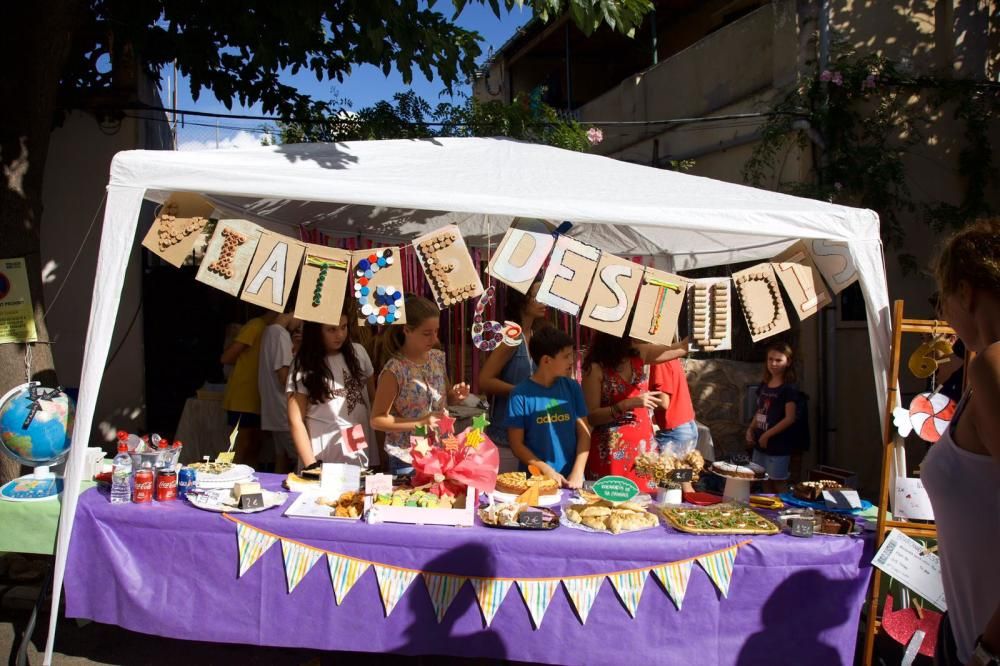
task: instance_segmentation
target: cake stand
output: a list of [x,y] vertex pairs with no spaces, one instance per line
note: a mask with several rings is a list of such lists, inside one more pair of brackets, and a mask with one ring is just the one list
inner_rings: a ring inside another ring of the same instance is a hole
[[727,480],[723,492],[723,500],[749,504],[751,483],[768,480],[766,472],[762,477],[747,478],[732,476],[721,473],[713,468],[709,468],[710,472]]

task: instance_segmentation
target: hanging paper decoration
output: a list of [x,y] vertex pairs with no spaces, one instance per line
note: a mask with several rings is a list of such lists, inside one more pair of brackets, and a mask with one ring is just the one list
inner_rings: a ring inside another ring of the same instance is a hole
[[488,273],[496,279],[524,294],[528,292],[532,283],[551,252],[555,239],[544,223],[537,220],[527,220],[521,222],[519,227],[510,227],[499,245],[488,266]]
[[425,572],[423,576],[438,622],[442,622],[448,609],[467,579],[462,577],[429,573]]
[[838,294],[859,279],[857,268],[846,242],[828,240],[814,239],[809,241],[808,248],[815,264],[825,281],[832,290],[834,294]]
[[262,230],[252,223],[245,220],[219,220],[207,248],[195,279],[235,297],[239,294],[243,281],[255,252]]
[[657,344],[669,344],[673,342],[684,297],[687,287],[687,282],[684,278],[648,267],[643,271],[642,282],[636,301],[629,337]]
[[479,578],[469,578],[475,590],[477,599],[485,622],[485,626],[489,627],[494,617],[510,588],[512,581],[507,579]]
[[545,579],[541,580],[518,580],[517,582],[522,597],[531,617],[535,630],[539,628],[555,592],[561,582],[557,579]]
[[705,571],[724,597],[728,597],[728,592],[732,577],[734,562],[737,554],[738,546],[734,546],[725,550],[694,558]]
[[238,577],[242,577],[277,540],[274,536],[238,523],[237,530],[239,561]]
[[954,352],[952,344],[945,335],[938,334],[923,342],[910,356],[908,362],[908,367],[913,375],[921,379],[929,378],[936,372],[940,365],[950,362],[950,358]]
[[600,250],[568,236],[559,236],[551,255],[535,300],[576,317],[585,299],[592,279],[600,258]]
[[752,340],[756,342],[788,330],[790,325],[774,271],[768,262],[735,273],[733,277]]
[[605,576],[597,576],[575,577],[563,578],[562,583],[579,617],[581,624],[585,624],[591,608],[597,597]]
[[509,346],[517,346],[523,342],[522,329],[516,322],[506,321],[502,324],[494,320],[485,320],[485,309],[495,296],[495,287],[490,285],[482,294],[475,307],[475,312],[471,329],[472,340],[475,347],[484,351],[493,351],[501,342]]
[[354,286],[354,297],[359,307],[359,323],[367,323],[373,325],[405,323],[405,312],[402,289],[402,271],[398,260],[399,248],[380,248],[366,251],[353,252]]
[[903,608],[899,610],[893,610],[893,596],[887,593],[881,619],[881,626],[889,636],[901,645],[907,646],[917,630],[923,631],[925,635],[919,647],[919,653],[929,657],[934,657],[942,614],[930,609],[923,609],[920,615],[912,608]]
[[390,615],[398,601],[417,575],[417,571],[373,564],[377,579],[386,617]]
[[331,553],[327,553],[329,571],[334,590],[336,603],[340,605],[359,578],[369,569],[370,563],[352,558],[347,558]]
[[294,313],[298,319],[332,325],[339,325],[343,311],[347,288],[351,253],[345,250],[310,244],[305,247],[305,255],[300,274],[298,290]]
[[832,300],[808,249],[803,241],[799,241],[772,260],[772,266],[785,289],[793,308],[801,321],[808,318],[833,301]]
[[691,350],[707,352],[730,349],[732,345],[730,300],[730,289],[731,281],[727,278],[723,279],[710,278],[694,280],[688,290],[688,327]]
[[643,267],[636,263],[625,260],[608,253],[602,253],[585,303],[580,321],[581,325],[619,337],[624,334],[629,314],[632,312],[638,289],[644,273]]
[[[948,428],[956,410],[956,402],[941,393],[925,392],[917,395],[912,400],[908,411],[909,419],[913,431],[923,440],[932,443],[937,442]],[[901,429],[900,434],[904,436]]]
[[477,270],[472,260],[459,228],[454,225],[450,225],[416,238],[412,243],[438,306],[442,310],[471,298],[478,296],[483,292],[483,287]]
[[684,561],[652,568],[652,572],[674,603],[678,611],[681,610],[694,561]]
[[240,298],[245,301],[278,312],[284,312],[291,289],[299,270],[305,246],[284,236],[263,232],[261,236],[247,274],[247,280]]
[[283,539],[281,540],[288,592],[291,593],[324,553],[320,550],[291,541]]
[[637,609],[649,571],[645,570],[633,570],[609,575],[608,578],[630,616],[635,618]]
[[195,193],[173,193],[160,209],[143,241],[142,245],[165,261],[179,269],[192,254],[194,247],[207,225],[215,206]]

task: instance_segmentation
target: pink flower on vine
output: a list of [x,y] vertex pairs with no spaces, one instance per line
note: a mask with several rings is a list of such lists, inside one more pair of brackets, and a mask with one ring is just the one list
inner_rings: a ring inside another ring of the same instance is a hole
[[825,70],[819,75],[819,80],[823,82],[830,82],[832,78],[833,74],[830,70]]
[[600,144],[603,140],[603,133],[601,129],[595,127],[591,127],[587,132],[587,138],[589,142],[592,146]]
[[830,82],[838,86],[842,86],[843,82],[843,78],[841,72],[835,71],[832,75]]
[[862,90],[870,89],[874,89],[876,86],[877,78],[875,74],[869,74],[862,83]]

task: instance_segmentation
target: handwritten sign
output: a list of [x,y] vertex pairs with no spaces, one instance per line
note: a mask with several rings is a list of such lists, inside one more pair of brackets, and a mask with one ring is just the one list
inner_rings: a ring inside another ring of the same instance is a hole
[[360,486],[360,466],[337,463],[323,463],[321,471],[321,490],[324,495],[337,497],[344,492],[357,491]]
[[872,564],[911,589],[943,611],[947,610],[941,575],[940,557],[927,551],[920,543],[894,528],[876,554]]
[[593,487],[593,491],[600,497],[610,502],[625,502],[630,500],[639,494],[639,489],[636,483],[627,478],[618,476],[607,476],[598,480]]

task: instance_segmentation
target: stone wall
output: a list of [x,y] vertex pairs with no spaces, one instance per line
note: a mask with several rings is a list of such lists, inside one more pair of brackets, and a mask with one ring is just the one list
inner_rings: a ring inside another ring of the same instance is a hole
[[729,453],[745,452],[745,431],[750,418],[744,407],[748,386],[760,383],[762,368],[761,364],[717,359],[686,359],[682,361],[685,369],[697,420],[709,427],[715,444],[716,455],[720,457]]

